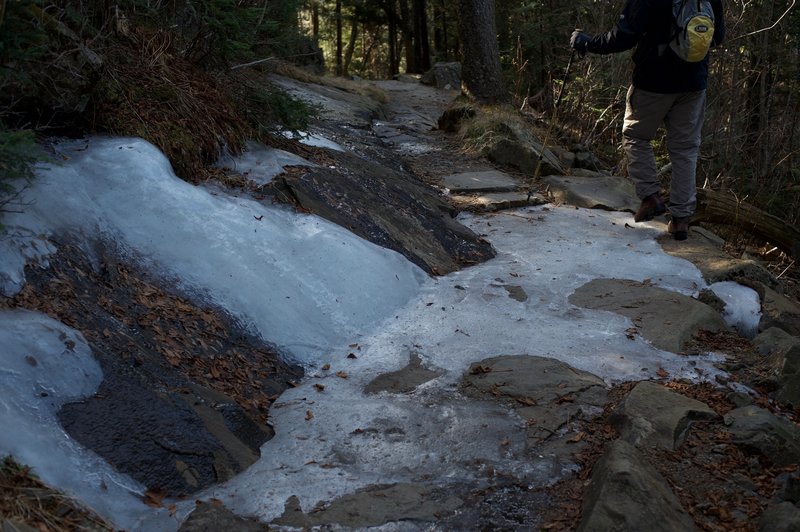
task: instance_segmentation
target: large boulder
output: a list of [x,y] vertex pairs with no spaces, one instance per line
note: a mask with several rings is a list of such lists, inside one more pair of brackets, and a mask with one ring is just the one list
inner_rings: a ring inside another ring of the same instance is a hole
[[640,334],[657,348],[675,353],[680,352],[697,331],[702,330],[716,331],[726,330],[726,325],[717,312],[707,305],[689,297],[648,284],[630,280],[610,279],[596,279],[577,289],[569,298],[570,303],[585,308],[611,311],[631,318]]
[[420,79],[421,84],[434,86],[440,89],[449,90],[460,90],[461,84],[461,63],[457,62],[436,62],[431,69],[424,73]]
[[608,446],[604,455],[595,466],[584,500],[583,517],[577,528],[577,532],[585,532],[605,530],[667,532],[696,530],[693,521],[685,511],[665,480],[632,445],[622,440],[616,440]]
[[779,401],[795,407],[800,406],[800,338],[776,327],[772,327],[758,335],[753,341],[759,352],[767,358],[770,373],[767,377],[771,385],[775,385],[774,397]]
[[697,420],[710,420],[719,416],[704,403],[673,392],[654,382],[642,381],[631,391],[615,413],[614,417],[623,439],[638,447],[656,447],[667,450],[676,450],[683,442],[691,422]]
[[796,424],[785,418],[777,416],[765,409],[753,405],[735,409],[724,417],[732,436],[732,442],[737,444],[756,449],[780,466],[800,463],[800,427]]

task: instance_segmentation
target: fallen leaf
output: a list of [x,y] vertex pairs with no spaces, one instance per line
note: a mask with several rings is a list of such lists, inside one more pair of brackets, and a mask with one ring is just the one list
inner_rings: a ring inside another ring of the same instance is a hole
[[586,436],[585,432],[581,431],[576,434],[571,438],[570,437],[567,441],[570,443],[576,443],[581,441]]
[[314,388],[318,390],[317,391],[321,392],[324,391],[325,387],[324,385],[320,383],[316,383],[315,385],[314,383]]
[[492,369],[492,368],[488,366],[483,366],[479,364],[475,366],[470,370],[470,374],[474,375],[491,373]]
[[346,372],[342,371],[338,371],[337,373],[336,371],[336,376],[341,378],[346,379],[348,378],[348,374]]
[[312,411],[311,410],[307,410],[305,418],[306,421],[310,420],[314,418],[314,415]]
[[529,397],[517,397],[515,400],[521,404],[528,406],[536,406],[537,402],[533,399]]
[[669,373],[664,369],[660,367],[656,372],[657,376],[661,378],[667,378],[669,375]]
[[161,489],[154,489],[146,491],[142,501],[148,506],[155,508],[161,508],[164,500],[166,496],[166,492]]
[[510,443],[510,439],[506,438],[500,441],[500,445],[501,447],[505,447],[509,445]]
[[330,369],[330,365],[331,364],[327,363],[323,365],[321,369],[325,371],[329,370]]

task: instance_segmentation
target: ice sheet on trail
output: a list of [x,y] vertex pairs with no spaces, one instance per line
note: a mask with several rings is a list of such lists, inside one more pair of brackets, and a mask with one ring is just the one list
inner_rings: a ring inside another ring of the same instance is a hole
[[19,256],[30,243],[23,228],[35,228],[34,234],[102,235],[165,279],[175,279],[182,290],[203,296],[232,314],[300,362],[306,362],[379,322],[414,294],[428,276],[398,253],[381,248],[324,219],[190,185],[175,176],[167,159],[151,144],[136,138],[96,138],[64,142],[57,146],[61,164],[44,166],[23,199],[30,203],[23,214],[9,215],[4,221],[19,238],[0,239],[0,255],[7,280],[22,279]]
[[[462,216],[460,220],[492,242],[498,253],[494,260],[426,282],[418,296],[372,334],[357,340],[357,348],[344,346],[318,362],[332,365],[328,371],[316,370],[301,387],[284,392],[270,414],[278,435],[263,446],[261,460],[225,485],[207,492],[238,512],[272,520],[281,514],[287,498],[296,495],[305,511],[366,486],[402,482],[429,482],[437,486],[480,485],[486,468],[530,486],[545,486],[571,467],[526,447],[524,422],[492,403],[469,400],[458,394],[458,381],[471,364],[492,356],[524,354],[555,358],[612,382],[656,378],[659,370],[667,371],[672,378],[711,378],[719,372],[712,364],[720,358],[712,354],[688,357],[657,350],[640,337],[630,340],[624,332],[633,325],[629,319],[614,313],[576,308],[568,302],[569,295],[586,282],[599,277],[644,281],[691,296],[706,286],[698,270],[689,262],[665,254],[655,240],[660,231],[642,226],[633,229],[626,225],[630,214],[562,208],[537,208],[503,212],[492,216]],[[438,368],[443,374],[410,394],[363,395],[363,388],[378,375],[400,369],[408,363],[410,352],[420,356],[425,366]],[[340,370],[346,373],[346,379],[335,376]],[[312,387],[323,383],[323,393]]]
[[[281,514],[287,498],[297,494],[304,509],[375,483],[422,482],[445,486],[484,479],[486,466],[533,486],[549,482],[568,466],[526,451],[524,423],[501,405],[467,399],[458,393],[457,382],[470,364],[491,356],[528,354],[556,358],[612,381],[653,378],[660,367],[674,377],[712,376],[714,356],[685,357],[657,350],[639,337],[630,341],[624,333],[632,322],[615,313],[576,308],[567,301],[573,290],[595,278],[648,279],[655,285],[692,296],[705,286],[698,270],[688,262],[665,254],[654,239],[658,231],[646,226],[626,227],[629,214],[566,208],[521,209],[488,216],[461,216],[461,220],[492,243],[499,253],[494,260],[433,280],[395,253],[382,250],[323,220],[189,185],[174,177],[166,160],[150,145],[138,139],[95,139],[62,144],[63,165],[44,167],[30,193],[35,202],[23,215],[11,215],[5,220],[18,237],[0,240],[0,269],[8,270],[6,258],[21,252],[8,243],[66,230],[75,235],[104,234],[155,272],[175,279],[187,291],[207,296],[307,364],[310,376],[298,387],[283,393],[270,413],[277,436],[264,445],[261,459],[244,473],[202,495],[218,498],[235,511],[269,520]],[[410,394],[363,394],[364,386],[377,376],[406,366],[412,352],[443,374]],[[74,447],[62,465],[75,479],[102,473],[104,466],[71,460],[86,451]],[[86,500],[115,519],[116,505],[125,505],[131,496],[111,491]],[[32,437],[51,442],[59,430],[54,421]],[[34,408],[39,398],[24,395],[13,399]],[[188,501],[177,504],[179,515],[194,506]],[[74,393],[92,393],[91,385]]]

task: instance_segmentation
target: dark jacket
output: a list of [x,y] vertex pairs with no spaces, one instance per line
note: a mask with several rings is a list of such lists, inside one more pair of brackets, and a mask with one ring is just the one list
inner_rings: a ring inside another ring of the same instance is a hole
[[[672,15],[672,0],[628,0],[613,30],[603,34],[593,37],[588,44],[588,52],[599,54],[607,54],[621,52],[636,47],[632,57],[634,62],[633,85],[638,88],[657,93],[672,93],[698,91],[706,88],[708,72],[708,56],[702,61],[695,63],[686,62],[678,58],[668,46],[662,46],[670,41],[675,26]],[[725,34],[725,27],[721,0],[710,0],[714,11],[715,27],[712,46],[717,46],[723,42]]]

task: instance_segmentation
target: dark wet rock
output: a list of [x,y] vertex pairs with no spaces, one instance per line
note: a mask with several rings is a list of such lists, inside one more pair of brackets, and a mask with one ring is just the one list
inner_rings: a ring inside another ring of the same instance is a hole
[[631,318],[640,334],[657,348],[675,353],[679,352],[698,330],[718,331],[726,330],[726,326],[720,315],[707,305],[681,294],[636,281],[613,279],[596,279],[577,289],[569,298],[570,303],[580,307],[614,312]]
[[379,245],[397,251],[429,273],[444,274],[457,270],[463,266],[484,261],[494,256],[494,251],[490,244],[454,219],[455,212],[435,191],[419,182],[412,176],[364,160],[352,154],[336,152],[331,154],[335,161],[332,168],[315,168],[305,169],[279,178],[278,188],[286,192],[278,197],[291,197],[300,207],[330,220]]
[[769,286],[776,286],[777,282],[769,272],[753,260],[733,258],[722,249],[724,242],[717,236],[699,227],[693,226],[691,230],[690,239],[683,241],[676,241],[669,235],[665,235],[658,240],[665,252],[692,262],[701,272],[705,280],[709,283],[724,281],[738,281],[742,278],[761,282]]
[[779,466],[800,463],[800,427],[786,418],[780,417],[763,408],[751,405],[736,409],[728,413],[725,417],[725,423],[731,433],[733,442],[746,447],[756,449]]
[[436,62],[433,67],[422,75],[420,79],[420,83],[437,87],[438,89],[453,90],[460,90],[461,86],[461,63],[457,62]]
[[576,530],[583,532],[605,530],[667,532],[695,530],[694,522],[682,507],[666,481],[633,446],[623,440],[616,440],[607,447],[605,453],[593,469],[593,473],[584,500],[583,517]]
[[197,501],[195,508],[180,527],[179,532],[249,532],[264,532],[270,529],[265,524],[237,516],[221,504]]
[[[58,300],[56,307],[44,309],[83,333],[103,371],[103,381],[95,395],[83,401],[64,405],[58,414],[60,423],[71,437],[109,462],[114,468],[152,489],[162,490],[169,496],[193,493],[244,470],[259,457],[259,447],[273,435],[271,429],[231,397],[211,388],[215,381],[197,378],[203,373],[191,371],[208,363],[212,354],[224,358],[246,353],[263,372],[258,386],[259,393],[277,394],[288,387],[287,380],[299,378],[303,371],[278,361],[278,354],[217,310],[195,307],[142,278],[132,267],[120,265],[104,244],[98,242],[92,263],[84,254],[68,244],[59,242],[59,252],[50,259],[50,269],[27,268],[28,289],[43,303]],[[212,351],[208,346],[212,341],[203,329],[203,316],[217,329],[210,336],[217,342]],[[225,388],[237,379],[226,374]],[[167,330],[171,335],[168,341],[162,336]],[[57,296],[50,291],[61,285]],[[51,279],[58,278],[62,284],[54,284]],[[156,319],[154,309],[160,312]]]
[[432,522],[453,512],[463,505],[463,501],[440,490],[436,490],[428,486],[413,484],[394,484],[390,485],[372,485],[354,493],[346,495],[329,503],[318,503],[314,509],[304,513],[296,497],[291,497],[286,503],[283,515],[272,523],[276,525],[304,528],[333,524],[337,524],[349,528],[362,528],[382,525],[396,521],[413,521]]
[[770,505],[763,513],[758,522],[759,530],[763,532],[796,532],[800,531],[800,509],[796,505],[789,502],[782,502],[782,503]]
[[588,419],[599,411],[607,401],[607,389],[603,380],[592,374],[574,368],[555,359],[523,355],[519,356],[502,356],[485,359],[472,365],[462,379],[464,392],[469,395],[492,398],[508,402],[522,418],[528,420],[527,438],[529,446],[546,453],[553,453],[560,460],[568,460],[571,455],[582,447],[574,431],[573,422]]
[[629,180],[622,177],[597,175],[593,176],[569,175],[571,176],[547,176],[542,179],[549,187],[550,193],[556,201],[580,207],[633,212],[639,208],[639,201],[636,197],[633,184]]
[[541,143],[531,139],[516,139],[506,138],[498,141],[488,148],[486,156],[489,160],[498,164],[510,166],[530,175],[534,174],[541,155],[544,149],[544,155],[541,160],[540,175],[560,175],[564,173],[561,163],[551,150],[543,148]]
[[656,447],[667,450],[675,450],[682,444],[692,421],[716,419],[718,415],[705,404],[695,400],[673,392],[658,384],[643,380],[629,393],[614,415],[614,421],[620,431],[622,439],[638,447]]
[[450,196],[450,202],[457,208],[461,210],[466,210],[474,212],[493,212],[506,209],[512,209],[521,207],[542,205],[548,203],[547,199],[537,193],[529,194],[525,192],[508,192],[504,193],[488,193],[473,195],[458,195]]
[[520,187],[521,183],[516,179],[508,174],[497,170],[488,170],[484,171],[465,172],[443,176],[441,185],[450,190],[451,194],[472,193],[507,192],[517,191]]
[[411,353],[409,363],[406,367],[394,372],[385,373],[380,375],[371,381],[364,389],[365,393],[377,393],[381,392],[400,393],[410,393],[419,386],[442,375],[442,370],[435,370],[426,368],[422,366],[422,361],[417,353]]

